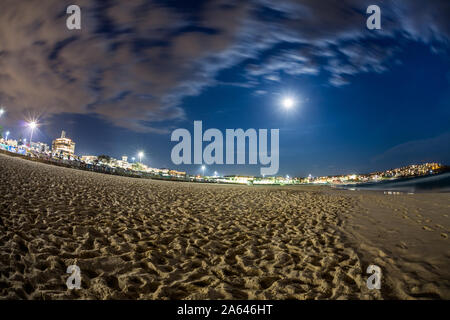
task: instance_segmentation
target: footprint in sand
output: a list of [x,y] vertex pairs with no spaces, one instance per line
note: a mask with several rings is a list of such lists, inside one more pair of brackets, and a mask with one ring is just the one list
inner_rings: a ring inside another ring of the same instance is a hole
[[423,229],[427,231],[433,231],[435,230],[427,226],[423,226]]
[[408,247],[405,242],[401,241],[400,243],[396,245],[398,247],[402,249],[408,249]]
[[445,233],[441,233],[441,237],[445,238],[446,240],[448,237],[449,236]]

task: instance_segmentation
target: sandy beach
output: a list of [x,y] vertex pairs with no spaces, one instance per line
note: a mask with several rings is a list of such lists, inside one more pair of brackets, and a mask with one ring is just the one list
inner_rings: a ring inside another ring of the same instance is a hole
[[[385,195],[381,192],[335,190],[327,187],[299,186],[294,187],[221,185],[186,183],[127,178],[46,165],[0,154],[0,299],[450,299],[450,193]],[[379,265],[383,273],[381,290],[368,290],[366,283],[368,276],[366,269],[371,264]],[[67,267],[73,263],[80,267],[82,280],[80,290],[67,290]]]

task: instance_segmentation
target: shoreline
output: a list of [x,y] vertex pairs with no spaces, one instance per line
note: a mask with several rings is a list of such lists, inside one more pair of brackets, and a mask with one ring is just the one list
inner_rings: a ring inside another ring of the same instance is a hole
[[[393,190],[391,189],[382,189],[375,188],[372,190],[363,187],[369,184],[377,185],[377,183],[357,183],[349,185],[327,184],[307,184],[303,183],[293,184],[255,184],[233,183],[234,182],[227,183],[205,180],[207,181],[199,181],[194,178],[163,177],[136,171],[121,170],[113,169],[107,172],[99,169],[98,170],[85,168],[79,166],[75,166],[73,161],[65,160],[61,161],[54,159],[50,160],[41,158],[33,158],[28,156],[10,152],[5,150],[0,150],[0,154],[17,158],[29,161],[36,162],[58,167],[63,167],[76,170],[92,172],[102,174],[120,176],[139,179],[146,179],[163,181],[186,182],[203,184],[234,185],[257,187],[262,187],[266,186],[271,187],[322,187],[331,188],[337,190],[363,191],[379,192]],[[391,183],[407,181],[420,178],[432,177],[441,175],[446,173],[440,173],[438,174],[428,175],[396,179],[382,182],[380,183]],[[430,192],[449,193],[450,190],[436,191],[424,191],[418,190],[413,193],[425,193]],[[400,191],[400,193],[409,193],[406,191]]]

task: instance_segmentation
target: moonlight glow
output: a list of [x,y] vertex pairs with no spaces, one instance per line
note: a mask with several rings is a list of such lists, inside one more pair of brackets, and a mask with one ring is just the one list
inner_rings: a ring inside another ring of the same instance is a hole
[[284,97],[282,100],[282,106],[286,109],[290,109],[295,105],[295,101],[294,98],[290,97]]

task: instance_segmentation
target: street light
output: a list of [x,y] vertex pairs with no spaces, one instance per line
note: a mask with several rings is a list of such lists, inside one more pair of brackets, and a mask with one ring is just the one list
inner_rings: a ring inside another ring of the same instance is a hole
[[29,126],[31,130],[30,141],[30,148],[32,148],[32,139],[35,128],[36,130],[37,124],[35,121],[31,121],[33,122],[29,122],[28,125]]
[[142,164],[142,159],[144,156],[144,154],[141,150],[138,154],[140,164],[141,162]]
[[8,137],[10,133],[8,130],[5,134],[6,134],[6,140],[8,140]]
[[203,164],[201,168],[201,169],[203,173],[203,176],[206,168]]
[[0,110],[0,117],[4,114],[4,110],[2,107]]
[[132,157],[132,161],[135,162],[135,157]]

